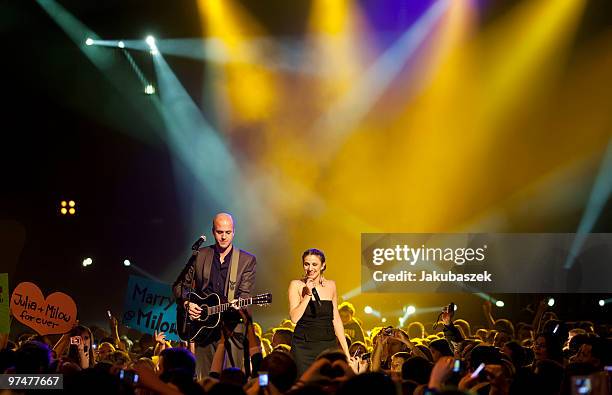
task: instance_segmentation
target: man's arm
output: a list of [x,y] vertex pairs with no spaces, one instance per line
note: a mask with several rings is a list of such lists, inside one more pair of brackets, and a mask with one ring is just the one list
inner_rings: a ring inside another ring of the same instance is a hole
[[174,296],[177,301],[177,303],[181,303],[188,298],[189,288],[191,288],[193,281],[195,269],[196,257],[192,256],[179,275],[176,281],[174,282],[172,287]]
[[238,289],[236,293],[236,297],[247,298],[253,296],[255,286],[256,270],[256,257],[251,255],[241,276]]

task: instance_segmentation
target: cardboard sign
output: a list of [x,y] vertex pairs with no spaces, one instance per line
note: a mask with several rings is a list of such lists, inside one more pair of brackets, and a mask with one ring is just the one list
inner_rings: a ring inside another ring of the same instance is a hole
[[164,332],[167,340],[180,340],[178,336],[176,325],[176,305],[172,290],[170,285],[150,280],[146,278],[130,275],[124,305],[124,311],[122,323],[127,326],[153,335],[154,331]]
[[77,307],[73,299],[65,293],[59,292],[55,292],[51,294],[45,299],[42,292],[36,284],[29,282],[22,282],[15,289],[12,294],[10,302],[10,310],[12,314],[17,320],[36,331],[39,335],[56,334],[68,332],[75,325],[77,316]]
[[9,307],[9,302],[8,291],[9,293],[8,284],[8,273],[0,273],[0,333],[10,333]]

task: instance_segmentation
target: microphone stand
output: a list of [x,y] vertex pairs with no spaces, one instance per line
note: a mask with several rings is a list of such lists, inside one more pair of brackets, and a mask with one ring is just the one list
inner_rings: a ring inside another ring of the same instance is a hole
[[[192,335],[192,326],[189,317],[189,305],[191,302],[191,297],[192,293],[195,288],[195,263],[199,253],[199,249],[201,245],[207,238],[203,235],[192,245],[192,254],[188,261],[189,268],[186,276],[191,276],[191,285],[190,287],[187,302],[188,300],[188,306],[184,315],[184,319],[183,326],[186,330],[189,339],[191,339]],[[185,294],[184,293],[184,289],[185,283],[183,280],[181,283],[181,295]]]

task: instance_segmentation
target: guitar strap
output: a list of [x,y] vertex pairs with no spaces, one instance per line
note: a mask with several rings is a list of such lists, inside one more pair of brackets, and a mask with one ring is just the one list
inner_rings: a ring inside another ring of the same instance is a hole
[[229,302],[234,299],[235,295],[236,282],[238,269],[238,263],[240,254],[240,250],[234,244],[233,251],[230,264],[230,272],[228,292],[227,297]]
[[[230,264],[230,273],[228,291],[227,295],[228,301],[234,300],[235,296],[236,287],[237,279],[238,265],[240,253],[240,249],[234,245],[231,259]],[[227,355],[230,362],[231,366],[236,366],[232,355],[231,348],[231,343],[234,343],[235,346],[239,346],[233,336],[228,339],[226,339],[225,344]]]

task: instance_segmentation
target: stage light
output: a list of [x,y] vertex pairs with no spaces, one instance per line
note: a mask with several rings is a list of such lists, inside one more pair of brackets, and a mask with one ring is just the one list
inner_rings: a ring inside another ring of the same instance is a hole
[[66,207],[67,206],[67,202],[65,201],[61,201],[61,203],[60,203],[62,207]]
[[387,322],[387,319],[383,317],[381,320],[384,324],[385,323]]
[[550,307],[554,306],[555,302],[555,299],[553,298],[549,298],[548,301],[548,306]]
[[147,84],[144,90],[144,93],[148,95],[153,95],[155,93],[155,89],[152,84]]
[[407,315],[410,315],[415,313],[416,309],[414,306],[411,305],[407,307],[406,312]]
[[65,207],[62,207],[60,211],[62,213],[60,214],[66,215],[68,211]]
[[495,305],[498,307],[504,307],[505,303],[503,301],[499,300],[495,302]]
[[85,267],[86,267],[93,264],[93,262],[92,258],[88,258],[90,257],[83,259],[82,266]]
[[371,306],[367,306],[364,308],[364,312],[367,314],[372,314],[373,310]]
[[598,302],[599,306],[603,307],[605,305],[605,301],[602,299],[601,298]]
[[75,207],[75,201],[71,200],[68,202],[68,206],[71,207]]
[[94,41],[92,38],[87,38],[85,42],[86,45],[89,46],[93,45]]
[[129,265],[130,267],[131,263],[129,259],[125,259],[123,262],[124,266],[128,267]]
[[147,37],[145,40],[145,41],[148,45],[150,47],[150,51],[151,55],[155,55],[159,54],[159,52],[156,45],[155,38],[152,36],[147,36]]
[[125,45],[123,41],[119,41],[117,45],[118,47],[122,49],[125,48]]
[[75,208],[73,208],[71,207],[68,211],[68,212],[70,215],[74,215],[76,212]]

